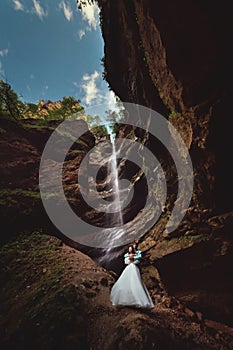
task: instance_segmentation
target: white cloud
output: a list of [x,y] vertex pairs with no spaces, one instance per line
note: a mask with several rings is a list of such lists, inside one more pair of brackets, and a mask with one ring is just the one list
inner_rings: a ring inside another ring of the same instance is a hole
[[42,18],[48,15],[48,12],[44,10],[42,6],[41,6],[39,1],[37,0],[33,0],[33,6],[34,4],[33,12],[37,14],[38,17],[42,20],[44,19]]
[[83,20],[88,22],[88,28],[90,31],[93,27],[94,30],[96,30],[99,23],[99,8],[97,4],[98,3],[91,4],[87,3],[86,5],[82,7],[81,11]]
[[24,11],[24,7],[22,3],[18,0],[13,0],[14,8],[15,10],[19,10]]
[[14,7],[15,10],[20,10],[26,13],[27,13],[31,14],[29,13],[36,14],[42,21],[44,16],[45,18],[48,14],[48,10],[47,12],[41,5],[39,0],[32,0],[33,4],[33,8],[29,9],[25,8],[24,4],[21,1],[17,0],[12,0]]
[[82,36],[85,36],[85,31],[81,29],[80,31],[79,29],[78,36],[80,40],[84,37]]
[[73,16],[73,12],[71,8],[69,3],[65,3],[63,0],[59,5],[59,9],[62,9],[67,20],[67,21],[71,21],[71,20]]
[[81,84],[81,89],[83,89],[85,93],[85,96],[83,100],[87,105],[89,105],[93,103],[100,102],[102,99],[103,98],[100,90],[97,86],[97,80],[100,76],[100,73],[96,71],[89,75],[88,74],[84,74],[82,78],[83,82]]
[[76,82],[72,82],[75,87],[84,91],[84,96],[82,100],[87,106],[91,107],[95,105],[101,105],[107,110],[111,109],[112,110],[118,111],[118,108],[116,104],[116,97],[113,91],[106,90],[106,86],[103,86],[103,82],[101,78],[101,74],[97,71],[96,70],[91,74],[87,74],[87,73],[83,75],[81,83]]
[[30,78],[32,81],[35,77],[31,72],[30,77]]
[[7,55],[8,53],[8,49],[3,49],[1,50],[0,51],[0,56],[3,57]]
[[107,102],[108,109],[113,110],[118,110],[117,106],[116,105],[116,97],[113,91],[108,91],[105,96],[105,99]]

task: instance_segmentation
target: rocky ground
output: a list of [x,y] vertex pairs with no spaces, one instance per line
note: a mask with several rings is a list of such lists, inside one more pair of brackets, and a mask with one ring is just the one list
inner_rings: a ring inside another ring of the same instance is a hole
[[108,271],[100,266],[89,257],[78,251],[66,245],[56,238],[39,231],[21,233],[18,238],[2,246],[1,251],[1,313],[0,317],[1,341],[1,349],[94,349],[173,349],[212,349],[225,350],[233,348],[233,329],[221,323],[203,318],[202,313],[188,308],[175,298],[159,293],[152,295],[156,307],[149,311],[127,307],[117,308],[111,305],[109,299],[110,290],[117,276],[113,271]]

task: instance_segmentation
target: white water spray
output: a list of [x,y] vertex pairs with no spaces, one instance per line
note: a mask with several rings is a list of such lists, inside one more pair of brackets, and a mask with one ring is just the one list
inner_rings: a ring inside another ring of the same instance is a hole
[[107,209],[107,212],[112,213],[110,212],[114,212],[113,216],[117,226],[119,226],[123,225],[123,220],[121,208],[121,204],[119,186],[118,174],[117,161],[116,153],[115,144],[114,140],[111,140],[112,146],[112,155],[109,162],[108,167],[108,175],[112,176],[112,184],[113,200]]
[[123,226],[122,203],[120,196],[119,180],[118,176],[117,157],[114,137],[110,133],[110,138],[112,146],[112,154],[109,161],[108,166],[108,175],[111,179],[112,189],[111,189],[113,200],[109,204],[107,208],[106,212],[110,214],[111,218],[111,222],[109,222],[109,227],[114,222],[114,227],[106,229],[109,233],[108,246],[106,250],[105,248],[104,254],[99,260],[100,264],[111,260],[110,255],[111,250],[114,245],[114,241],[119,239],[124,233]]

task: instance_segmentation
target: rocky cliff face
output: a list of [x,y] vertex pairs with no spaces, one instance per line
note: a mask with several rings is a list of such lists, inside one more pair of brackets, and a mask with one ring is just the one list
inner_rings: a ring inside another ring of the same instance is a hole
[[[40,120],[30,119],[21,120],[20,124],[2,117],[1,126],[0,154],[2,161],[0,167],[1,178],[0,199],[0,212],[2,225],[6,228],[1,234],[0,242],[11,239],[11,234],[21,229],[32,227],[52,226],[44,209],[41,199],[39,185],[39,171],[41,156],[47,141],[60,122],[55,120],[45,122]],[[88,131],[82,135],[78,141],[74,143],[67,153],[64,164],[64,168],[62,178],[65,194],[70,204],[74,208],[82,208],[82,214],[87,213],[89,209],[87,205],[83,202],[79,189],[77,178],[79,165],[87,152],[92,148],[95,143],[95,138],[92,133]],[[58,157],[63,152],[64,140],[70,135],[64,133],[60,138],[60,143],[54,146],[53,162],[47,168],[43,175],[46,179],[48,187],[52,182],[53,176],[56,176],[59,162]],[[74,128],[82,129],[87,124],[82,120],[72,122]],[[59,207],[59,197],[55,190],[51,189],[51,195],[56,197],[57,204]],[[57,233],[59,234],[58,230],[54,228]]]
[[[231,133],[230,126],[231,118],[232,82],[233,71],[232,64],[232,34],[229,4],[225,0],[220,6],[218,2],[204,3],[200,1],[179,2],[146,0],[112,1],[100,1],[102,30],[105,43],[105,76],[110,86],[122,101],[140,104],[154,109],[170,120],[180,133],[189,150],[194,169],[194,189],[190,208],[179,228],[169,237],[163,237],[165,215],[160,220],[141,241],[140,247],[148,259],[145,271],[152,265],[157,267],[166,290],[170,293],[178,296],[193,307],[201,309],[212,317],[233,324],[229,317],[232,312],[231,299],[233,285],[228,277],[232,274],[232,240],[231,236],[232,224],[232,204]],[[169,159],[162,154],[156,154],[156,149],[149,137],[146,144],[165,165],[165,170],[170,168]],[[131,137],[127,128],[120,134],[126,137]],[[124,174],[132,179],[133,175],[125,167]],[[170,192],[175,192],[174,185]],[[155,277],[151,271],[151,278]]]
[[232,33],[230,29],[229,10],[225,3],[220,8],[215,1],[210,5],[205,5],[200,2],[187,2],[181,1],[172,5],[169,0],[162,3],[158,1],[130,1],[107,1],[99,2],[102,7],[102,26],[105,43],[105,60],[106,78],[111,87],[123,101],[137,103],[150,107],[168,117],[173,112],[180,113],[182,118],[172,118],[175,125],[184,136],[184,140],[189,147],[196,172],[196,194],[195,207],[216,209],[216,211],[227,211],[232,209],[229,189],[233,187],[230,180],[232,174],[229,165],[230,147],[229,116],[230,110],[232,69],[230,47],[232,43]]

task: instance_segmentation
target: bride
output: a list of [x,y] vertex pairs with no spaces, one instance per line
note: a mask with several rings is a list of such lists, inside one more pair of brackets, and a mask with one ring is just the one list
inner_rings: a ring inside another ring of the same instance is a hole
[[119,306],[133,306],[141,308],[153,308],[154,306],[148,291],[146,287],[141,278],[140,272],[138,267],[136,266],[139,262],[141,252],[137,250],[136,252],[133,247],[134,246],[129,246],[128,251],[124,256],[124,261],[128,266],[124,269],[122,273],[116,282],[113,286],[111,291],[110,298],[112,305]]

